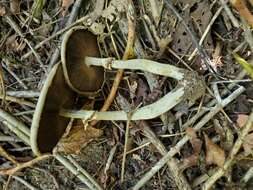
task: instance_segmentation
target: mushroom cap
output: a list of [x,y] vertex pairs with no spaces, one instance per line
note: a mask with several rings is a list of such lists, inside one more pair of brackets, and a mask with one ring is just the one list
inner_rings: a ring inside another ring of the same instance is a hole
[[70,88],[79,94],[84,95],[92,95],[99,90],[100,90],[104,80],[104,71],[102,67],[92,66],[87,66],[85,63],[85,56],[96,57],[100,57],[100,54],[97,42],[97,37],[93,33],[89,31],[84,27],[74,27],[66,33],[63,39],[61,50],[61,58],[65,79]]
[[56,64],[52,69],[49,74],[42,89],[35,111],[33,118],[31,130],[31,135],[30,140],[32,149],[35,154],[38,155],[51,152],[58,142],[62,136],[71,118],[63,117],[58,114],[61,108],[69,109],[73,108],[75,102],[76,94],[74,91],[72,91],[66,83],[64,78],[62,66],[61,64]]

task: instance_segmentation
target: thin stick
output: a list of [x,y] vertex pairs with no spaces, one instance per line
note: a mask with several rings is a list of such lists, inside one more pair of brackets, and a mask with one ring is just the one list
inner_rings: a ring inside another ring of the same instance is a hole
[[39,97],[40,93],[41,92],[35,91],[30,91],[32,90],[28,91],[30,90],[26,91],[6,91],[6,95],[13,96],[13,97],[26,98],[35,98]]
[[123,154],[122,164],[121,171],[121,183],[123,183],[124,179],[125,168],[126,156],[127,149],[128,145],[128,140],[129,132],[131,117],[132,113],[129,113],[128,116],[126,127],[125,136],[125,140]]
[[[145,174],[137,183],[133,188],[135,190],[140,189],[147,181],[151,179],[154,174],[158,171],[170,160],[171,160],[174,155],[178,153],[185,143],[188,142],[189,138],[186,134],[174,147],[172,147],[170,151],[166,153],[166,155],[155,164],[150,171]],[[201,129],[206,123],[224,107],[227,105],[237,97],[244,91],[245,91],[245,88],[241,87],[236,90],[229,96],[226,99],[222,100],[221,104],[217,104],[207,115],[205,115],[199,123],[195,125],[194,129],[197,131]]]
[[[223,7],[220,7],[216,12],[209,23],[204,32],[199,42],[200,47],[201,46],[209,32],[213,24],[216,20],[217,18],[220,14],[223,9]],[[188,59],[188,61],[191,61],[193,59],[197,52],[198,51],[196,47]]]
[[211,66],[212,65],[211,60],[207,53],[206,53],[205,49],[202,48],[199,44],[197,38],[190,28],[187,25],[184,20],[174,6],[170,0],[165,0],[164,2],[167,7],[172,10],[172,11],[176,16],[178,18],[179,22],[181,22],[190,36],[192,40],[192,41],[198,50],[201,57],[203,59],[206,66],[209,70],[211,73],[215,73],[215,72]]
[[7,22],[15,31],[20,37],[24,39],[25,43],[28,45],[32,52],[35,56],[35,57],[43,70],[44,70],[45,73],[47,73],[47,72],[43,63],[41,60],[40,56],[38,54],[34,49],[30,43],[25,37],[22,33],[21,30],[17,24],[11,17],[7,15],[6,18]]
[[14,176],[11,177],[15,179],[24,185],[31,190],[38,190],[38,189],[30,184],[22,178],[14,175]]
[[[37,44],[34,48],[35,50],[43,46],[44,44],[58,36],[67,31],[74,26],[82,23],[83,25],[88,26],[90,26],[97,18],[99,14],[100,16],[103,9],[104,4],[104,0],[98,0],[96,4],[93,12],[88,15],[81,18],[77,20],[73,23],[61,30],[60,30],[54,34],[53,34],[49,37]],[[29,57],[33,52],[29,51],[29,52],[24,55],[23,55],[21,59],[24,59]]]
[[87,179],[83,173],[78,171],[74,164],[70,162],[70,161],[59,154],[56,154],[54,155],[57,160],[61,163],[72,173],[76,176],[85,184],[91,189],[96,189],[96,187]]
[[[70,15],[66,24],[66,26],[69,26],[76,18],[80,7],[83,0],[76,0],[71,11]],[[60,53],[60,51],[57,47],[51,57],[50,62],[48,66],[47,70],[50,71],[52,67],[57,61],[59,57]],[[62,41],[62,36],[61,39]]]
[[2,119],[7,121],[9,123],[14,127],[19,129],[20,131],[29,136],[30,134],[30,132],[24,124],[23,122],[19,121],[14,117],[13,116],[2,109],[0,107],[0,118],[2,118]]
[[[128,9],[127,13],[128,23],[128,36],[127,43],[123,57],[123,60],[127,60],[129,57],[131,53],[133,47],[135,36],[135,30],[136,24],[134,12],[134,6],[133,8],[132,0],[128,0]],[[118,88],[122,78],[124,71],[123,69],[119,69],[115,77],[112,87],[108,96],[105,101],[103,106],[100,110],[100,111],[104,111],[108,110],[114,99],[116,95],[117,91]],[[98,122],[95,121],[90,124],[93,126]]]
[[246,136],[252,128],[253,120],[253,109],[250,115],[247,122],[245,125],[238,134],[239,135],[232,149],[229,154],[228,158],[225,162],[223,167],[216,170],[216,172],[203,184],[202,188],[203,190],[207,190],[211,188],[219,178],[223,176],[225,173],[231,166],[234,160],[236,155],[240,149],[243,143]]
[[20,164],[13,168],[9,169],[0,170],[0,174],[3,175],[13,175],[17,172],[25,168],[30,167],[35,164],[43,160],[47,159],[51,156],[53,155],[47,154],[37,157],[34,159],[30,161]]
[[233,14],[231,10],[227,4],[228,3],[223,0],[220,0],[220,1],[226,12],[232,23],[234,27],[238,28],[240,26],[238,21]]
[[74,160],[70,155],[66,157],[70,160],[68,161],[71,161],[73,163],[76,168],[82,172],[82,174],[84,174],[87,179],[91,181],[90,182],[99,190],[102,190],[103,188],[96,182],[94,178],[79,165],[76,160]]
[[[2,67],[7,70],[10,74],[11,75],[15,78],[18,83],[26,90],[28,89],[28,88],[18,76],[10,69],[9,68],[7,65],[3,64],[2,63]],[[3,59],[3,60],[6,64],[10,64],[10,61],[7,59]]]
[[29,101],[28,101],[14,97],[6,95],[6,96],[0,94],[0,99],[5,99],[7,101],[13,102],[17,103],[21,105],[24,105],[34,108],[37,106],[35,104]]
[[[190,190],[191,188],[191,187],[184,176],[184,175],[180,169],[180,168],[177,163],[177,160],[173,158],[171,158],[167,163],[167,164],[169,167],[170,172],[176,184],[178,189]],[[144,135],[148,138],[160,153],[162,156],[166,155],[167,151],[167,150],[163,144],[157,137],[150,127],[149,126],[147,122],[143,121],[139,124],[143,126],[142,130]]]

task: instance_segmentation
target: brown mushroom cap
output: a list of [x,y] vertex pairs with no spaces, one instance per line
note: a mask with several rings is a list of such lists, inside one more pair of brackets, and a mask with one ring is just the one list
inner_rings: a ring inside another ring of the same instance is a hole
[[76,93],[72,91],[66,83],[64,77],[63,72],[62,65],[56,64],[50,72],[44,85],[41,92],[35,111],[33,118],[31,130],[31,135],[30,139],[33,152],[37,155],[43,153],[47,153],[51,152],[62,136],[70,120],[70,118],[63,117],[58,114],[61,108],[69,109],[73,108],[75,101]]
[[62,43],[61,52],[61,57],[65,79],[70,88],[76,92],[83,95],[88,95],[93,94],[100,89],[103,83],[104,79],[104,73],[103,68],[94,66],[88,67],[85,63],[85,56],[96,57],[100,57],[99,49],[97,43],[97,39],[95,35],[91,32],[86,29],[88,28],[80,27],[75,27],[68,31],[65,35]]

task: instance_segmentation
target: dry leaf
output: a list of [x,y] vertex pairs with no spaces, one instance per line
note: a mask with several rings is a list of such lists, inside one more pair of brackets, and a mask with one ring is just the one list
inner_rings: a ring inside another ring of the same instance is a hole
[[6,13],[6,11],[5,7],[0,5],[0,16],[4,16]]
[[224,150],[223,150],[217,145],[210,140],[206,134],[204,134],[205,138],[206,150],[206,163],[207,165],[214,164],[218,165],[219,167],[223,167],[225,160],[225,154]]
[[253,133],[249,133],[251,134],[248,134],[245,138],[243,142],[243,145],[242,145],[246,155],[247,156],[251,154],[253,149]]
[[62,12],[62,15],[65,16],[68,9],[74,2],[74,0],[62,0],[62,4],[61,8]]
[[102,135],[103,131],[100,129],[95,128],[90,126],[85,129],[83,125],[77,125],[72,127],[67,136],[62,138],[57,145],[54,151],[57,152],[64,152],[70,154],[78,154],[83,147],[96,138],[100,137]]
[[238,125],[239,128],[241,128],[245,125],[247,121],[249,116],[245,114],[238,114],[237,120],[236,121]]
[[194,166],[198,164],[199,156],[201,149],[202,145],[202,141],[198,138],[197,137],[196,131],[192,128],[188,127],[187,129],[186,127],[186,132],[190,139],[190,142],[193,148],[193,154],[183,159],[183,162],[181,166],[180,165],[182,171],[189,167]]
[[13,14],[16,14],[20,13],[20,0],[11,0],[10,3],[10,9]]

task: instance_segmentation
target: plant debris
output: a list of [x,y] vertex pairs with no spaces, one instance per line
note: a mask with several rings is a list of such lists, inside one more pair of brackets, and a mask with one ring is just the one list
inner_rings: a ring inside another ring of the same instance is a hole
[[253,82],[253,21],[253,0],[214,0],[142,0],[138,1],[126,0],[67,0],[49,1],[43,0],[27,1],[13,0],[0,2],[0,84],[0,189],[24,190],[29,189],[131,189],[135,190],[142,189],[251,189],[253,185],[252,175],[253,143]]

